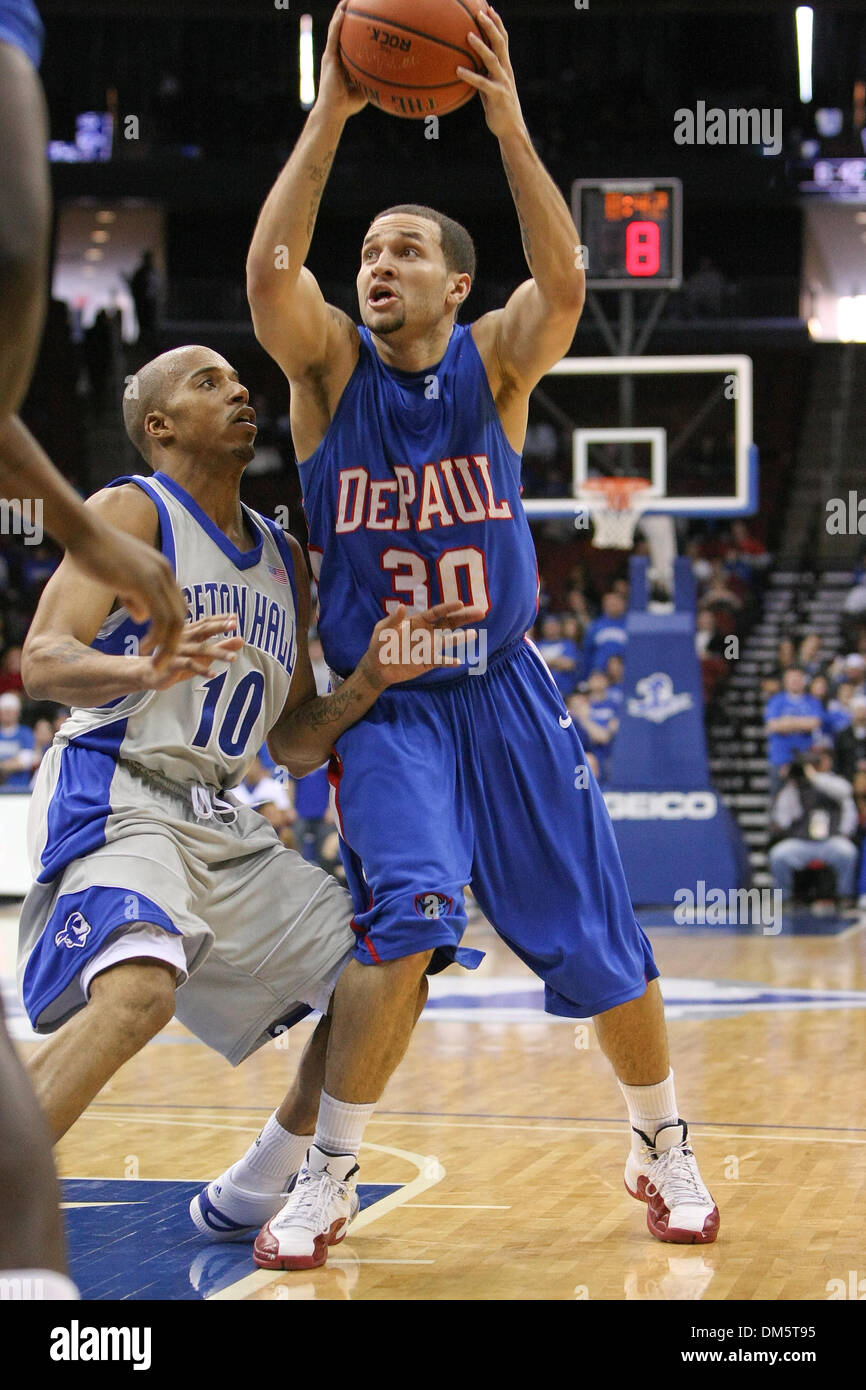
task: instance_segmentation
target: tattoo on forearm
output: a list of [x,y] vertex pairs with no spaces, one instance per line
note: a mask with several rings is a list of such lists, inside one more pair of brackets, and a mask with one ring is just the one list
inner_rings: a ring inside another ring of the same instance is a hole
[[67,664],[80,663],[85,656],[92,653],[79,644],[66,641],[57,644],[45,650],[43,656]]
[[343,718],[351,705],[357,701],[358,696],[354,689],[341,688],[327,696],[317,698],[302,706],[295,713],[295,719],[303,726],[310,729],[320,729]]
[[336,151],[336,146],[325,157],[320,164],[310,164],[307,170],[312,187],[312,194],[307,223],[307,235],[312,236],[325,184],[331,168]]
[[502,160],[517,212],[524,252],[528,265],[532,270],[532,244],[530,232],[520,205],[521,197],[516,177],[506,157],[502,155]]

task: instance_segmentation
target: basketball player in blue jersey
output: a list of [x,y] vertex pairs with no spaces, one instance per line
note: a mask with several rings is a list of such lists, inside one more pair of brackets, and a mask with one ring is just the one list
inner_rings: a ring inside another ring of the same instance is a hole
[[[180,635],[184,609],[166,561],[152,549],[121,536],[85,506],[59,474],[16,414],[29,386],[43,322],[51,218],[49,182],[45,158],[47,126],[38,69],[42,48],[42,25],[32,0],[0,0],[0,496],[41,503],[44,527],[65,547],[85,573],[114,584],[137,616],[153,619],[149,639],[161,665],[168,661]],[[9,1297],[61,1299],[77,1296],[66,1275],[62,1231],[48,1137],[28,1080],[9,1042],[0,1016],[0,1282]]]
[[[459,602],[408,618],[402,610],[383,620],[355,672],[333,693],[318,697],[307,651],[310,597],[305,561],[298,543],[240,502],[239,481],[254,452],[255,414],[231,364],[207,348],[185,346],[143,367],[123,404],[128,432],[155,475],[120,480],[87,504],[130,536],[159,549],[173,565],[189,616],[177,653],[160,672],[137,652],[143,629],[117,600],[114,588],[79,576],[65,560],[44,591],[24,648],[23,675],[32,696],[60,700],[72,710],[40,767],[30,809],[29,848],[35,881],[21,911],[18,970],[25,1006],[36,1031],[52,1034],[32,1059],[31,1074],[55,1140],[63,1134],[117,1069],[175,1014],[199,1036],[235,1064],[314,1008],[326,1013],[334,983],[352,952],[351,899],[332,876],[282,845],[268,821],[230,797],[266,737],[274,758],[299,777],[326,761],[334,739],[370,708],[387,684],[412,677],[417,667],[382,664],[379,636],[392,631],[408,641],[473,617]],[[320,1024],[296,1086],[241,1167],[218,1186],[219,1209],[204,1194],[194,1202],[193,1218],[203,1232],[235,1233],[274,1214],[312,1139],[327,1032]]]
[[675,1097],[656,964],[631,907],[610,820],[595,780],[576,775],[586,762],[578,735],[548,671],[524,635],[536,617],[537,571],[531,534],[520,501],[520,462],[531,390],[571,345],[584,300],[582,260],[570,211],[534,151],[521,113],[502,20],[488,7],[468,40],[487,73],[456,72],[479,91],[489,129],[497,139],[516,207],[530,276],[502,308],[465,327],[455,321],[470,291],[476,262],[466,230],[431,208],[409,204],[376,215],[364,238],[357,281],[361,326],[326,302],[305,263],[323,190],[346,120],[366,103],[339,63],[340,5],[331,22],[316,105],[258,220],[248,259],[247,282],[256,335],[290,380],[292,424],[321,604],[320,630],[326,658],[338,677],[349,678],[382,616],[398,605],[462,598],[484,612],[487,661],[390,689],[368,715],[336,741],[332,773],[358,937],[354,958],[337,984],[319,1129],[308,1163],[283,1211],[263,1228],[254,1248],[258,1264],[288,1268],[304,1266],[351,1202],[352,1175],[364,1126],[410,1036],[419,981],[435,952],[472,964],[460,950],[466,883],[499,935],[545,981],[547,1010],[570,1018],[592,1015],[627,1102],[633,1137],[624,1177],[630,1193],[648,1203],[648,1229],[662,1240],[696,1244],[715,1240],[719,1213],[700,1176]]

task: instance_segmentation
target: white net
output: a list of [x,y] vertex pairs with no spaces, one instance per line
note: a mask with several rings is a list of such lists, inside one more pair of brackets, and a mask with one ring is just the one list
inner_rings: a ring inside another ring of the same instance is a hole
[[593,530],[592,545],[598,548],[609,548],[629,550],[633,547],[636,527],[641,518],[644,508],[642,494],[650,487],[646,479],[605,478],[601,479],[587,479],[584,484],[585,491],[598,498],[603,505],[596,504],[591,511]]

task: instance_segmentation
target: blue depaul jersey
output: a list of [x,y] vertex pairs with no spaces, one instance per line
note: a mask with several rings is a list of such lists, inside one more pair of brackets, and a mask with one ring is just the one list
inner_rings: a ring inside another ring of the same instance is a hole
[[[299,465],[320,603],[319,631],[327,663],[342,677],[354,670],[367,648],[375,624],[401,604],[417,610],[456,598],[485,610],[477,646],[460,653],[472,667],[526,633],[537,615],[538,577],[534,545],[521,501],[520,456],[507,442],[470,326],[456,325],[442,362],[419,373],[388,368],[377,355],[369,330],[362,326],[359,360],[321,445],[307,461]],[[419,684],[454,678],[458,671],[450,667],[420,678]]]

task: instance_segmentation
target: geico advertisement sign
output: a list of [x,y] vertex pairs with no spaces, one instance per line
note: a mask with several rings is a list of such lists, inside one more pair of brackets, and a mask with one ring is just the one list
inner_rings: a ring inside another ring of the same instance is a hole
[[605,794],[605,800],[612,820],[665,820],[708,820],[714,818],[718,811],[718,798],[713,792],[638,792],[628,793],[610,792]]

